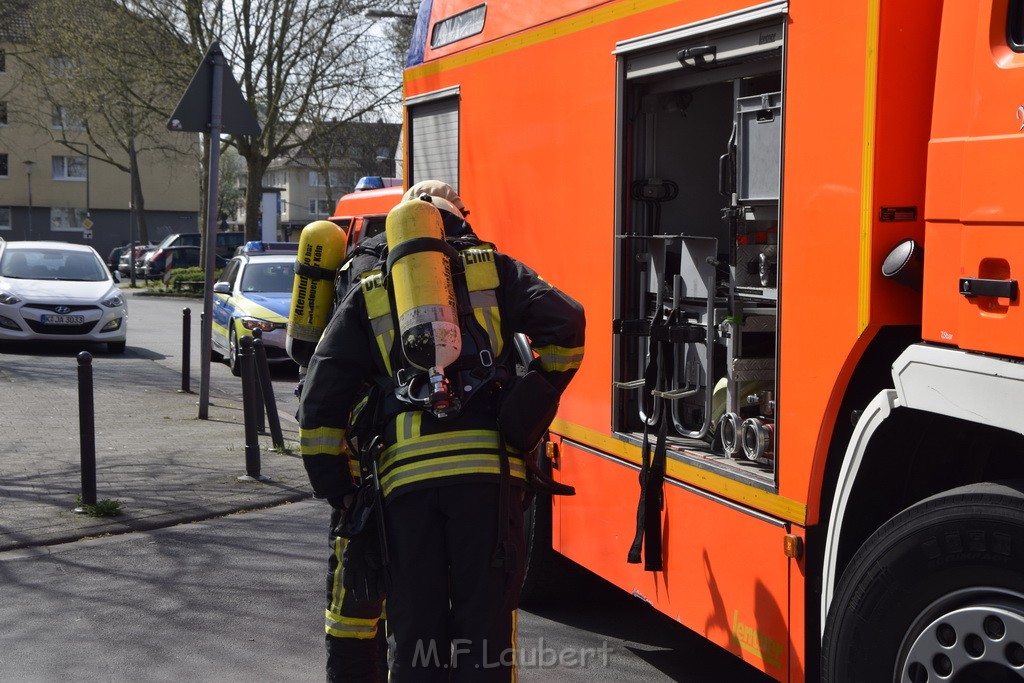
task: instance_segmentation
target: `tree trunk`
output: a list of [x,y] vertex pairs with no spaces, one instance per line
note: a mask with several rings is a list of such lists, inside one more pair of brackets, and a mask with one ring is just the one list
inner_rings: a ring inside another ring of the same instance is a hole
[[128,148],[132,205],[136,218],[140,243],[149,244],[148,229],[145,216],[144,199],[138,162],[138,155],[134,140],[130,140]]
[[[259,155],[258,157],[246,159],[248,172],[247,181],[247,189],[245,199],[245,237],[247,241],[262,239],[262,227],[260,211],[262,200],[262,191],[263,185],[262,181],[270,160]],[[278,216],[274,216],[275,223]],[[278,239],[275,234],[274,239]]]

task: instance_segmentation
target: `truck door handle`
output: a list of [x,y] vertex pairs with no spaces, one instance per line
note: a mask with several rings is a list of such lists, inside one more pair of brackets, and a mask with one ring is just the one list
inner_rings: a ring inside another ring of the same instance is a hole
[[1016,279],[1003,280],[974,278],[960,278],[960,294],[968,298],[983,296],[1007,298],[1014,302],[1018,296],[1018,283]]

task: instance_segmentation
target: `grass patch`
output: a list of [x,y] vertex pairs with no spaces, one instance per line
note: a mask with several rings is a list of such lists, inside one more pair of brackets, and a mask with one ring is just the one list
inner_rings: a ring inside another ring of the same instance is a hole
[[123,506],[121,502],[109,499],[98,500],[96,504],[83,504],[80,495],[76,497],[76,506],[81,509],[84,514],[95,517],[108,517],[115,516],[121,513]]

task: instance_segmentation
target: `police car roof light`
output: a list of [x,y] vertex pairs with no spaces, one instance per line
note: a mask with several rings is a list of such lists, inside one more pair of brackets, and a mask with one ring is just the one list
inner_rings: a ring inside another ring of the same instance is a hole
[[258,253],[297,253],[299,244],[290,242],[275,242],[249,241],[244,246],[242,251],[249,254]]

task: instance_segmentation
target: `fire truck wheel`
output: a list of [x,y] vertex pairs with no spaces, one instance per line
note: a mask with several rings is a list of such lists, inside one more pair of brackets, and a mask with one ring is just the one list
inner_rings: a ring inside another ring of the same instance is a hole
[[1020,681],[1024,674],[1024,482],[975,484],[938,494],[903,511],[877,530],[861,547],[840,580],[828,614],[822,648],[822,680],[832,683],[959,681]]

